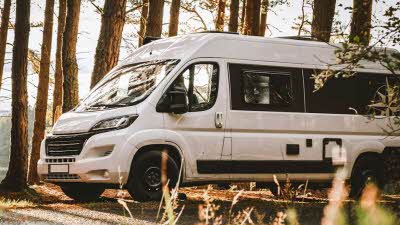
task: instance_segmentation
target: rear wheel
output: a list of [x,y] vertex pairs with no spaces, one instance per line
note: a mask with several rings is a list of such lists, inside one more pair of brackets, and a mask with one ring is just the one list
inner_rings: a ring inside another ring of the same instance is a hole
[[95,184],[89,184],[81,183],[83,184],[76,183],[72,183],[74,184],[64,184],[60,186],[65,195],[66,195],[76,201],[81,202],[87,202],[94,201],[98,200],[102,193],[104,192],[105,188],[99,185]]
[[[162,196],[162,187],[161,180],[162,172],[161,167],[162,151],[149,151],[139,156],[132,164],[131,172],[127,184],[127,188],[133,199],[141,202],[155,200],[160,200]],[[178,165],[172,157],[167,156],[167,180],[169,180],[169,187],[174,187],[178,179],[179,169]]]
[[368,156],[363,156],[357,160],[353,168],[353,170],[350,183],[351,183],[350,197],[355,198],[359,198],[361,195],[365,187],[369,184],[373,184],[377,186],[381,190],[383,187],[383,168],[384,170],[383,162],[380,157],[376,156],[366,155]]

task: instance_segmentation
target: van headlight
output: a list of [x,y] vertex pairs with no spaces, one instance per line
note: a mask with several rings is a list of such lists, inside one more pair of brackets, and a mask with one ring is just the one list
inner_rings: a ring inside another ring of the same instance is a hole
[[138,117],[138,115],[128,115],[130,116],[125,116],[117,117],[109,119],[103,120],[95,124],[91,129],[91,131],[100,131],[113,130],[122,129],[127,127],[131,125]]

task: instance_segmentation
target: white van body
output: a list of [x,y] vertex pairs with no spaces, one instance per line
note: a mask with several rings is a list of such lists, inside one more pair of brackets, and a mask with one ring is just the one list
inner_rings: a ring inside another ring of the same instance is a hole
[[[144,152],[154,146],[173,149],[183,163],[181,180],[183,184],[240,181],[273,182],[273,175],[284,181],[288,176],[291,181],[329,182],[334,176],[337,165],[346,168],[346,179],[350,179],[355,161],[363,154],[381,154],[387,149],[400,147],[399,138],[389,137],[382,130],[388,126],[388,119],[370,120],[365,116],[354,113],[317,113],[308,111],[307,98],[304,90],[306,81],[305,72],[327,69],[327,64],[335,64],[335,47],[321,42],[247,36],[219,33],[199,33],[162,39],[143,46],[109,73],[130,64],[173,59],[180,61],[143,101],[127,107],[100,108],[96,110],[73,110],[62,115],[53,128],[51,135],[42,142],[38,171],[42,180],[55,183],[77,183],[126,184],[130,175],[133,160],[139,152]],[[247,92],[232,88],[234,65],[245,65],[256,70],[248,69],[249,77],[257,75],[258,68],[284,68],[297,74],[300,85],[298,89],[302,99],[298,100],[300,111],[270,110],[246,109],[247,105],[239,103],[235,108],[232,103],[232,93],[240,93]],[[210,63],[218,69],[217,96],[214,104],[208,110],[178,114],[157,112],[156,107],[163,95],[179,75],[183,73],[188,66],[201,63]],[[84,139],[77,154],[69,155],[65,151],[57,156],[48,154],[46,142],[49,138],[68,137],[66,141],[58,142],[59,146],[58,151],[68,150],[68,146],[76,146],[73,139],[90,133],[92,128],[101,121],[131,115],[137,115],[133,123],[125,128],[90,135]],[[377,63],[363,62],[363,68],[357,72],[384,76],[388,71]]]

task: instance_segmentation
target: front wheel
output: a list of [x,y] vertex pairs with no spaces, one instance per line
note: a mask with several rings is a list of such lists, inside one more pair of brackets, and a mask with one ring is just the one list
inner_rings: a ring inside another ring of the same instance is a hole
[[76,201],[81,202],[86,202],[95,201],[99,199],[101,195],[105,190],[105,188],[98,185],[96,184],[74,183],[72,184],[64,184],[60,186],[65,195],[66,195]]
[[[161,165],[162,157],[162,151],[150,151],[141,155],[136,159],[132,162],[132,166],[131,171],[127,184],[127,188],[133,199],[141,202],[155,200],[160,200],[162,196],[162,183],[161,179],[162,175]],[[178,180],[179,170],[178,165],[173,158],[167,155],[166,163],[167,167],[166,174],[169,181],[169,187],[174,187]]]
[[377,186],[381,190],[383,187],[383,164],[382,160],[378,157],[372,156],[365,156],[357,160],[353,168],[353,172],[351,178],[351,184],[350,197],[355,198],[359,198],[364,190],[365,187],[369,184],[373,184]]

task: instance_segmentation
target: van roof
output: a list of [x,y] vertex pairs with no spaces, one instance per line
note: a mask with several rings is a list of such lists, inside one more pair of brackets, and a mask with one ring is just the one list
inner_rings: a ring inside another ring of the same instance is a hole
[[[340,46],[323,42],[308,40],[307,41],[282,38],[272,38],[253,36],[238,35],[233,33],[205,32],[184,35],[162,39],[152,42],[140,48],[125,60],[122,64],[127,64],[135,62],[163,59],[179,59],[184,61],[196,58],[223,58],[231,60],[233,62],[239,60],[246,60],[246,63],[253,63],[267,62],[277,66],[309,68],[312,69],[326,69],[328,65],[332,65],[332,68],[339,70],[340,66],[335,66],[336,63],[335,50]],[[358,71],[385,73],[389,73],[381,64],[368,61],[361,62],[363,68]],[[393,48],[386,51],[396,51]]]

